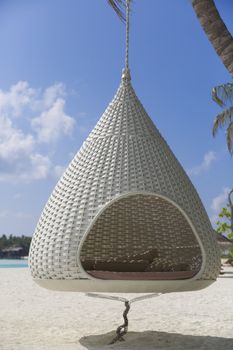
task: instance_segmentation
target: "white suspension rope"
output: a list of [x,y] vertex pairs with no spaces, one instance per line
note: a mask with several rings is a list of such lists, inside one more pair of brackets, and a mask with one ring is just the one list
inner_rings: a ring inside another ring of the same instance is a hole
[[129,24],[130,8],[130,1],[132,0],[126,0],[126,44],[125,61],[125,68],[128,69],[129,67]]

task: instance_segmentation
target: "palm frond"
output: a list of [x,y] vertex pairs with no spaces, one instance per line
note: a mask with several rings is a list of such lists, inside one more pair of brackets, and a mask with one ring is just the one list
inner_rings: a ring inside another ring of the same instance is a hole
[[233,119],[233,106],[231,106],[231,107],[225,110],[218,115],[215,119],[212,131],[214,137],[215,135],[216,137],[217,130],[223,127],[229,122]]
[[233,154],[233,122],[230,122],[230,123],[226,131],[227,135],[227,146],[229,151],[232,156]]
[[233,84],[231,83],[227,83],[213,88],[212,91],[212,98],[216,103],[222,107],[226,105],[228,103],[232,103],[233,101]]
[[119,17],[121,20],[125,21],[126,17],[125,19],[125,14],[122,8],[126,7],[125,6],[125,1],[123,0],[108,0],[109,5],[110,5]]

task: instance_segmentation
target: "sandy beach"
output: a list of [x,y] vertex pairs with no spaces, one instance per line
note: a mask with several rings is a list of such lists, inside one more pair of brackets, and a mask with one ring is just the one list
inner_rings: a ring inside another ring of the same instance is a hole
[[192,350],[196,349],[203,350],[233,350],[233,269],[227,268],[229,273],[218,279],[216,283],[204,290],[195,292],[167,294],[133,304],[129,314],[129,332],[124,342],[119,342],[113,345],[108,345],[115,334],[115,330],[122,322],[122,312],[125,306],[121,302],[90,298],[81,293],[65,293],[48,291],[37,286],[32,280],[28,269],[0,269],[0,349],[5,350],[71,350],[88,349],[92,350],[109,349],[135,349]]

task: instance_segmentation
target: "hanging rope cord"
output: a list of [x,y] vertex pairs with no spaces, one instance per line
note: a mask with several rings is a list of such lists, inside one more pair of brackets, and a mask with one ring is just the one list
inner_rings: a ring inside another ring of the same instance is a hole
[[[123,302],[125,306],[125,309],[123,313],[124,324],[123,324],[117,328],[115,337],[111,342],[110,344],[113,344],[118,341],[122,341],[124,340],[123,336],[127,333],[128,329],[128,320],[127,315],[130,309],[130,305],[133,303],[152,298],[157,297],[161,295],[161,293],[156,293],[144,295],[128,300],[128,299],[121,297],[102,294],[92,293],[86,293],[86,296],[91,297],[111,300]],[[125,58],[125,70],[128,71],[129,69],[129,28],[130,6],[130,1],[132,0],[126,0],[126,37]]]
[[129,26],[130,10],[130,0],[126,0],[126,39],[125,56],[125,68],[128,69],[129,67]]

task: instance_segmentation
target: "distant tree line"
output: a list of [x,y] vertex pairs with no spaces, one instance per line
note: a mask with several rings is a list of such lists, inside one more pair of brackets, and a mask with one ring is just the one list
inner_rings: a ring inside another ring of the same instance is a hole
[[31,242],[31,237],[24,236],[24,235],[20,236],[16,236],[12,235],[6,236],[5,234],[0,237],[0,257],[15,257],[28,256],[30,244]]

